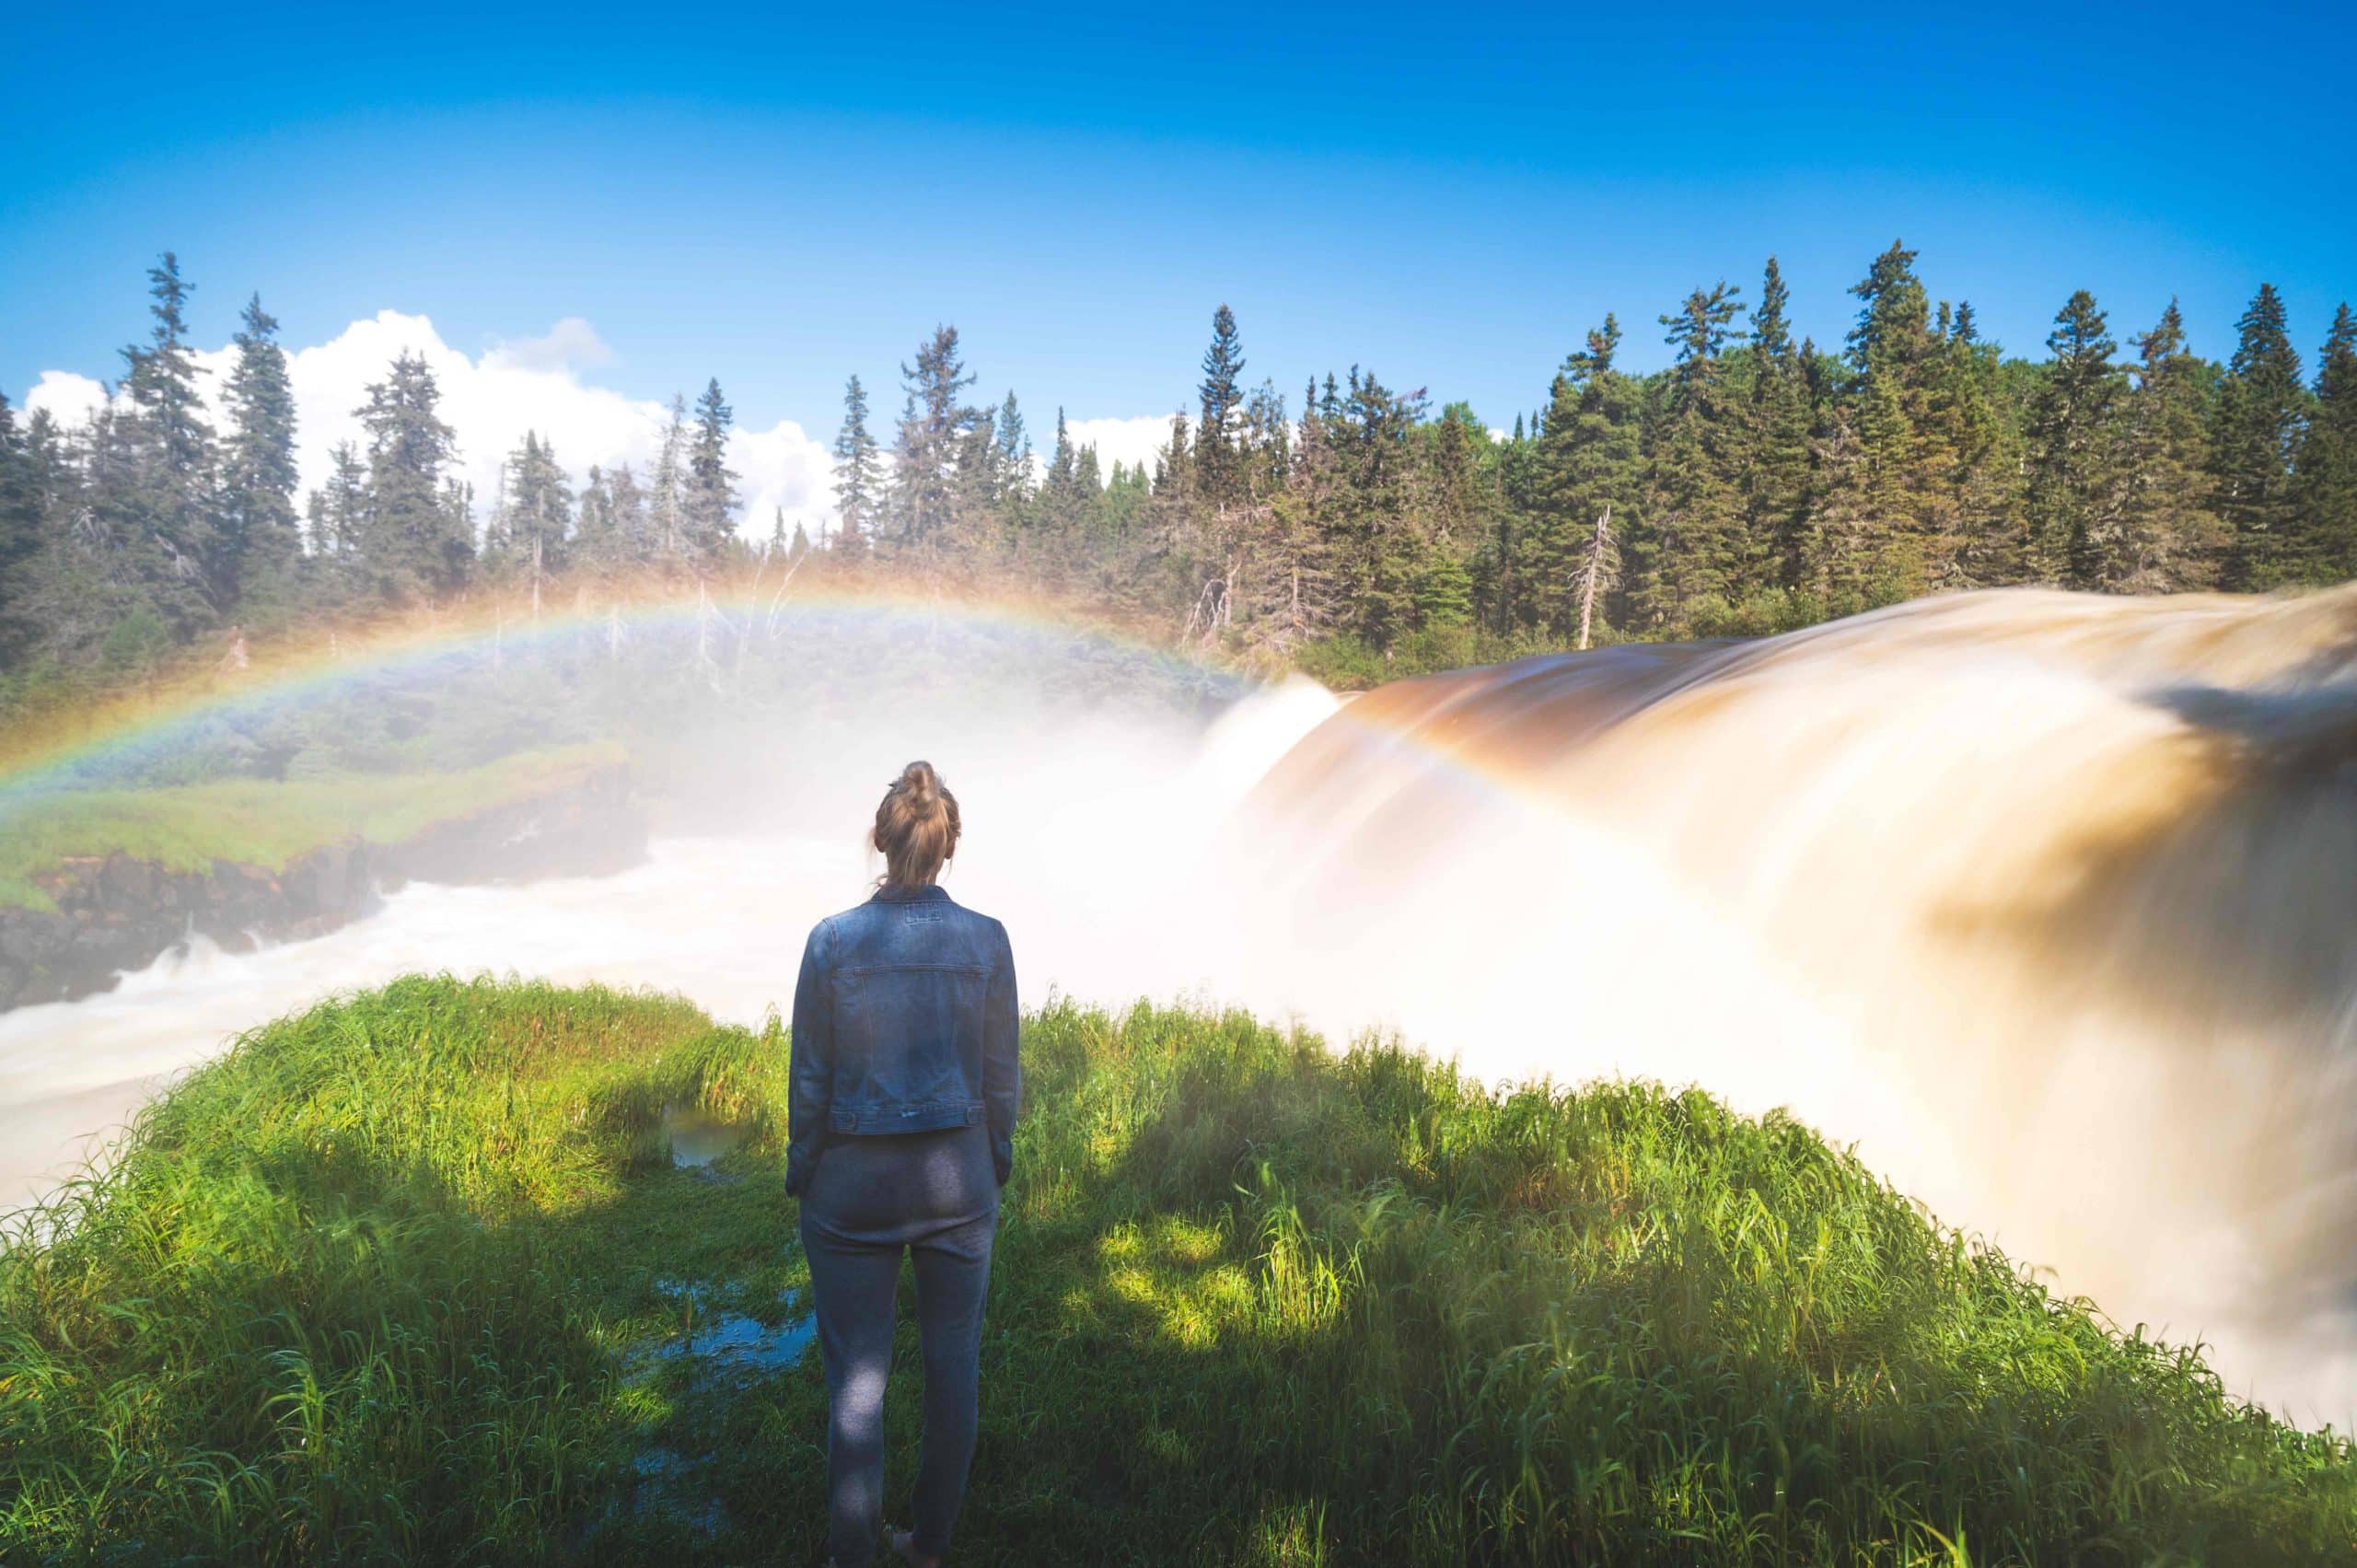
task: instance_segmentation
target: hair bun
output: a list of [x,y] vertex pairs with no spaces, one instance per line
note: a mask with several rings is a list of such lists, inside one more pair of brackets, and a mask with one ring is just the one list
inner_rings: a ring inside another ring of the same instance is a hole
[[944,862],[954,853],[961,829],[957,798],[944,786],[929,761],[919,760],[906,765],[877,807],[871,842],[888,859],[887,885],[908,887],[931,883]]

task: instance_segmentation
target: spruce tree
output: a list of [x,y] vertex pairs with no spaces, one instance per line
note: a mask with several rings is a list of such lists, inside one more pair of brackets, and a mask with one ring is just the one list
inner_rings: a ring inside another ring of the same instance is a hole
[[1237,426],[1244,404],[1240,380],[1245,366],[1236,319],[1225,302],[1216,308],[1213,319],[1213,337],[1202,359],[1199,396],[1200,416],[1195,426],[1196,491],[1205,504],[1213,507],[1237,503],[1243,492]]
[[523,444],[512,454],[505,470],[504,567],[537,586],[567,565],[572,507],[570,486],[551,446],[528,430]]
[[2084,289],[2074,292],[2058,314],[2047,344],[2052,357],[2029,411],[2028,563],[2037,580],[2088,587],[2117,582],[2128,571],[2120,529],[2118,416],[2123,377],[2112,359],[2117,345],[2107,333],[2106,317]]
[[45,495],[31,447],[4,393],[0,395],[0,658],[13,660],[20,656],[38,631],[37,619],[29,612],[29,587],[34,559],[41,545]]
[[2301,519],[2300,532],[2310,543],[2309,574],[2313,581],[2337,581],[2357,576],[2357,323],[2345,301],[2339,307],[2323,346],[2312,412],[2300,439],[2295,468],[2294,503]]
[[943,324],[919,347],[912,363],[903,365],[904,406],[895,447],[889,537],[898,547],[928,552],[938,551],[958,533],[960,459],[966,441],[976,422],[977,412],[962,401],[962,394],[976,379],[963,366],[957,328]]
[[393,362],[385,379],[367,387],[368,401],[355,412],[368,436],[367,474],[356,562],[362,590],[383,603],[429,598],[458,590],[470,575],[474,553],[472,534],[445,475],[455,455],[454,432],[438,415],[439,389],[424,358],[404,350]]
[[726,467],[726,441],[733,416],[715,377],[697,401],[681,520],[687,550],[701,566],[718,563],[733,535],[737,497],[733,484],[737,475]]
[[1031,447],[1025,422],[1012,389],[1005,395],[993,424],[993,480],[997,504],[1018,522],[1031,497]]
[[2134,341],[2139,358],[2125,411],[2118,546],[2089,586],[2125,592],[2162,592],[2210,587],[2216,581],[2223,533],[2212,505],[2214,482],[2210,470],[2208,412],[2215,368],[2187,352],[2182,316],[2174,297],[2154,329]]
[[868,429],[868,400],[859,377],[853,374],[845,385],[843,421],[832,451],[835,461],[834,489],[839,522],[833,547],[842,552],[855,554],[866,549],[885,494],[880,447]]
[[2292,460],[2299,438],[2305,398],[2298,358],[2289,338],[2282,301],[2271,285],[2263,284],[2238,324],[2238,343],[2216,402],[2212,460],[2218,483],[2216,506],[2229,532],[2226,587],[2261,590],[2301,579],[2306,565],[2291,491]]
[[682,393],[675,392],[659,445],[649,502],[649,521],[656,559],[668,567],[684,560],[688,552],[687,499],[689,482],[689,441],[686,401]]
[[1748,414],[1741,482],[1747,554],[1763,566],[1766,581],[1788,586],[1796,580],[1808,480],[1810,413],[1808,379],[1790,331],[1787,313],[1789,294],[1775,256],[1767,260],[1759,304],[1751,318],[1752,346]]
[[1866,491],[1862,505],[1876,519],[1863,545],[1865,575],[1875,598],[1885,601],[1912,595],[1926,587],[1929,557],[1946,546],[1939,538],[1936,499],[1954,470],[1953,434],[1932,417],[1933,389],[1940,367],[1939,343],[1931,331],[1929,296],[1912,267],[1917,254],[1897,240],[1873,262],[1867,276],[1850,290],[1863,303],[1848,342],[1852,376],[1851,417]]
[[295,407],[285,355],[275,341],[277,322],[263,310],[256,294],[241,314],[241,330],[233,337],[238,354],[224,394],[231,427],[222,471],[221,579],[232,585],[238,615],[248,623],[288,614],[301,545],[293,497],[297,484]]
[[133,408],[128,417],[104,419],[94,426],[93,436],[107,449],[98,457],[90,500],[100,521],[96,532],[120,541],[119,570],[138,585],[139,597],[182,638],[211,622],[234,592],[234,585],[221,580],[215,489],[216,459],[211,429],[203,417],[197,368],[187,345],[186,304],[192,289],[180,276],[176,255],[167,251],[149,273],[154,323],[148,342],[122,350],[127,367],[122,388]]
[[1636,579],[1632,600],[1639,623],[1655,629],[1682,625],[1705,600],[1729,608],[1742,597],[1750,563],[1746,528],[1734,480],[1741,428],[1724,395],[1724,349],[1742,335],[1732,327],[1740,291],[1722,282],[1708,291],[1696,287],[1678,312],[1658,318],[1678,353],[1666,384],[1666,401],[1649,472],[1643,528],[1626,529]]
[[1576,632],[1583,581],[1598,518],[1610,508],[1610,528],[1598,595],[1608,618],[1627,624],[1631,610],[1620,602],[1620,540],[1644,528],[1636,502],[1643,477],[1637,387],[1613,365],[1621,335],[1616,318],[1608,313],[1602,326],[1588,334],[1585,349],[1569,356],[1556,380],[1533,456],[1530,501],[1533,517],[1520,570],[1535,622],[1557,637],[1569,638]]

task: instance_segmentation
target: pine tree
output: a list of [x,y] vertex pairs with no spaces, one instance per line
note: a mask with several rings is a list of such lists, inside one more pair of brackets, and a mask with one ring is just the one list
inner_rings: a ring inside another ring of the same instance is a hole
[[687,499],[689,484],[687,405],[683,394],[675,391],[658,449],[650,498],[649,518],[656,559],[668,566],[680,562],[688,552]]
[[1732,328],[1740,291],[1721,282],[1708,291],[1696,287],[1678,312],[1658,318],[1678,352],[1666,388],[1666,401],[1648,479],[1645,528],[1630,536],[1638,581],[1633,601],[1639,623],[1656,628],[1681,625],[1706,601],[1730,607],[1742,597],[1750,559],[1742,513],[1734,481],[1740,430],[1724,394],[1724,349],[1742,335]]
[[295,409],[285,354],[273,339],[278,323],[263,310],[256,294],[241,314],[241,331],[233,337],[238,354],[226,388],[226,401],[231,429],[223,461],[219,578],[232,585],[239,615],[247,623],[288,613],[301,542],[293,500],[297,482]]
[[734,531],[737,498],[733,485],[737,475],[726,466],[726,441],[733,416],[715,377],[711,379],[695,406],[694,432],[690,450],[682,517],[686,549],[700,565],[713,565],[720,560]]
[[976,377],[964,369],[957,328],[943,324],[919,348],[912,364],[903,364],[904,406],[896,444],[892,479],[891,539],[898,547],[931,552],[939,551],[958,533],[959,475],[961,453],[978,415],[960,398]]
[[1534,516],[1519,571],[1529,587],[1526,598],[1536,623],[1558,637],[1573,636],[1577,625],[1581,595],[1597,519],[1609,507],[1613,520],[1596,590],[1608,616],[1627,622],[1631,608],[1614,610],[1620,575],[1618,540],[1643,528],[1637,498],[1643,478],[1638,388],[1613,366],[1621,334],[1615,317],[1608,313],[1602,327],[1589,333],[1585,350],[1570,356],[1557,377],[1533,457],[1530,502]]
[[2139,359],[2125,411],[2118,544],[2090,586],[2126,592],[2158,592],[2208,587],[2215,581],[2223,530],[2212,505],[2213,484],[2209,459],[2208,406],[2215,368],[2186,352],[2182,316],[2174,297],[2153,330],[2135,340]]
[[1810,412],[1808,379],[1791,335],[1787,315],[1789,294],[1775,256],[1766,262],[1760,301],[1751,319],[1752,350],[1748,424],[1742,471],[1742,506],[1749,557],[1761,564],[1767,581],[1788,586],[1797,580],[1808,476]]
[[1930,557],[1946,547],[1939,533],[1938,494],[1946,487],[1955,464],[1951,434],[1932,418],[1932,391],[1939,366],[1938,342],[1931,331],[1929,297],[1913,267],[1917,253],[1895,240],[1851,291],[1863,304],[1848,342],[1853,377],[1850,420],[1864,469],[1864,506],[1879,517],[1866,542],[1866,575],[1877,598],[1885,601],[1922,592],[1928,580]]
[[2030,407],[2027,510],[2030,568],[2039,581],[2085,587],[2115,582],[2126,572],[2119,506],[2118,412],[2123,378],[2112,357],[2117,346],[2107,333],[2106,317],[2089,292],[2076,290],[2059,313],[2046,344],[2053,357]]
[[176,255],[167,251],[149,273],[154,322],[149,342],[122,350],[127,368],[122,387],[134,411],[129,418],[104,421],[96,432],[110,447],[92,489],[92,505],[108,519],[101,528],[122,541],[122,567],[140,585],[143,598],[183,638],[209,622],[234,589],[215,577],[219,563],[214,489],[216,464],[212,434],[203,416],[197,368],[188,348],[185,312],[191,286],[181,279]]
[[2282,301],[2271,285],[2263,284],[2238,324],[2238,343],[2216,404],[2212,459],[2218,482],[2217,508],[2230,533],[2225,586],[2244,589],[2264,589],[2301,579],[2305,564],[2291,490],[2292,459],[2299,438],[2305,396],[2298,358],[2289,338]]
[[42,540],[45,492],[30,442],[21,429],[5,394],[0,394],[0,659],[16,660],[31,642],[39,628],[28,610],[29,578]]
[[2298,445],[2293,499],[2301,519],[2300,532],[2310,543],[2309,575],[2313,581],[2334,581],[2357,576],[2357,323],[2345,301],[2339,307],[2323,346],[2312,412]]
[[621,562],[624,554],[610,480],[600,465],[590,465],[578,501],[571,546],[572,560],[591,570],[610,570]]
[[331,448],[331,470],[326,487],[310,494],[308,508],[308,527],[310,554],[346,564],[357,559],[366,525],[367,496],[366,469],[354,447],[347,440]]
[[367,474],[363,517],[358,531],[358,564],[364,591],[381,601],[393,602],[449,593],[462,586],[473,568],[472,533],[445,477],[455,454],[453,430],[438,417],[439,389],[424,358],[405,351],[397,357],[384,380],[367,387],[368,401],[355,412],[368,436]]
[[993,485],[996,502],[1010,517],[1019,521],[1031,497],[1031,448],[1027,428],[1014,391],[1007,391],[994,421],[993,458]]
[[1196,489],[1202,501],[1213,507],[1234,504],[1244,498],[1237,424],[1244,407],[1240,378],[1245,366],[1236,319],[1228,305],[1222,303],[1213,317],[1213,335],[1202,364],[1202,378],[1199,387],[1200,416],[1195,428]]
[[843,422],[833,449],[836,467],[834,485],[839,522],[833,548],[853,555],[866,550],[884,498],[884,481],[880,447],[867,428],[868,401],[858,376],[853,375],[845,385]]
[[548,577],[563,570],[567,563],[573,498],[567,480],[549,444],[541,442],[534,432],[528,431],[523,444],[510,456],[505,473],[504,547],[506,569],[524,575],[537,589]]

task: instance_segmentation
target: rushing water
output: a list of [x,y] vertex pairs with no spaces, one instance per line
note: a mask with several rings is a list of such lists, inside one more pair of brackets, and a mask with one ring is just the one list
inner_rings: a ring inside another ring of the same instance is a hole
[[855,808],[910,755],[930,755],[961,796],[969,835],[951,889],[1010,922],[1030,1002],[1053,985],[1095,1000],[1191,993],[1300,1015],[1337,1035],[1389,1028],[1493,1079],[1629,1073],[1702,1085],[1748,1110],[1787,1105],[1934,1209],[2130,1323],[2209,1342],[2230,1386],[2305,1421],[2347,1423],[2357,1403],[2357,589],[2297,601],[2128,600],[2016,593],[1931,601],[1759,645],[1608,650],[1399,685],[1346,704],[1298,685],[1247,698],[1208,730],[1144,714],[975,726],[884,708],[850,746],[730,763],[755,811],[727,836],[658,839],[645,865],[619,877],[500,889],[409,888],[344,932],[237,958],[205,949],[163,962],[103,998],[0,1016],[0,1175],[17,1194],[46,1179],[159,1076],[201,1060],[257,1017],[416,969],[490,970],[679,989],[726,1018],[786,1006],[802,933],[873,876]]

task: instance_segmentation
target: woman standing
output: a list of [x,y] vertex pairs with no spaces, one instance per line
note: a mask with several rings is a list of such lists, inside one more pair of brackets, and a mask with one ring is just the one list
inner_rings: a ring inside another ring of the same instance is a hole
[[938,1564],[959,1509],[975,1441],[981,1328],[1001,1189],[1008,1179],[1019,1092],[1016,983],[1008,936],[1000,922],[958,906],[935,881],[961,834],[958,804],[926,761],[908,764],[877,807],[871,839],[888,871],[868,902],[819,923],[807,942],[793,1007],[787,1192],[801,1198],[800,1232],[810,1272],[830,1405],[830,1551],[836,1568],[864,1568],[879,1551],[883,1455],[882,1416],[902,1251],[913,1255],[924,1373],[923,1437],[911,1532],[893,1532],[892,1550],[914,1564]]

